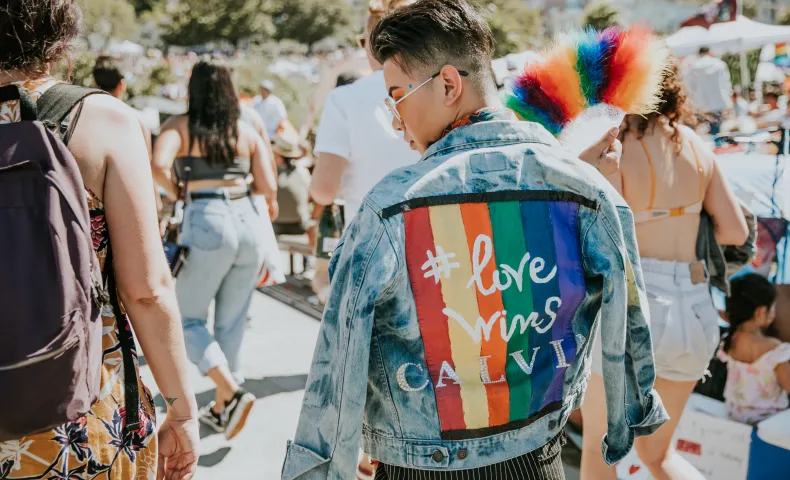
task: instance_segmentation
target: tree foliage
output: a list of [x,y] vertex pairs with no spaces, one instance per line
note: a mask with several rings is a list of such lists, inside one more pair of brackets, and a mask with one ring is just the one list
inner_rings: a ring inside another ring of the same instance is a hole
[[159,15],[163,41],[169,44],[187,46],[219,41],[226,41],[236,46],[240,41],[253,38],[264,39],[270,36],[273,29],[270,17],[267,13],[267,0],[181,0],[178,2],[162,7]]
[[790,8],[786,8],[781,12],[780,13],[777,19],[777,24],[780,25],[785,25],[790,26]]
[[754,18],[758,16],[758,7],[757,3],[753,0],[746,0],[743,2],[742,13],[746,18]]
[[270,10],[275,29],[275,39],[279,40],[290,39],[311,46],[319,41],[332,36],[343,37],[351,26],[353,19],[353,8],[344,0],[273,0],[273,4]]
[[586,27],[591,27],[597,30],[603,30],[611,26],[619,25],[619,10],[615,7],[606,1],[599,1],[599,2],[591,4],[585,9],[583,25]]
[[538,45],[542,36],[540,13],[536,10],[529,8],[521,0],[471,0],[483,13],[487,19],[495,40],[495,46],[494,57],[501,57],[511,53],[516,53]]
[[98,48],[102,49],[106,47],[110,39],[127,40],[134,34],[137,29],[135,12],[133,6],[125,0],[81,0],[80,4],[83,14],[83,32],[89,39],[99,42]]

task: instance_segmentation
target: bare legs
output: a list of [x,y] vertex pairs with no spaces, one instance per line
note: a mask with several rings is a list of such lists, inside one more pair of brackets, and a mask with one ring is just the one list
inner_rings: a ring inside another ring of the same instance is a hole
[[640,458],[647,466],[655,480],[705,480],[704,476],[676,452],[672,444],[672,439],[684,409],[697,382],[677,382],[657,377],[655,386],[671,419],[652,435],[635,439],[635,446]]
[[581,480],[617,480],[615,469],[604,462],[601,445],[601,441],[607,430],[607,415],[603,377],[593,372],[588,383],[583,404],[581,408],[583,420],[583,442],[581,464]]
[[[696,382],[678,382],[657,378],[655,386],[671,419],[651,436],[636,438],[635,447],[640,458],[647,466],[655,480],[705,480],[701,474],[675,451],[672,445],[672,438],[678,425],[681,415],[692,392]],[[607,466],[603,459],[601,451],[601,439],[606,432],[607,422],[603,377],[592,372],[582,408],[582,413],[584,421],[583,450],[581,466],[581,480],[616,480],[615,468]]]

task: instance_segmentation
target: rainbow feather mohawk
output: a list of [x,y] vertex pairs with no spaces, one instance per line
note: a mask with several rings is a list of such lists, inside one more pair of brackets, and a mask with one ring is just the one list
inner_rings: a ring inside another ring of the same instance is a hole
[[634,27],[628,30],[613,27],[600,32],[590,29],[561,36],[540,62],[530,63],[515,81],[506,105],[524,120],[540,123],[559,139],[575,156],[598,140],[612,127],[619,126],[626,114],[648,114],[658,106],[661,82],[668,67],[669,51],[663,42],[645,27]]

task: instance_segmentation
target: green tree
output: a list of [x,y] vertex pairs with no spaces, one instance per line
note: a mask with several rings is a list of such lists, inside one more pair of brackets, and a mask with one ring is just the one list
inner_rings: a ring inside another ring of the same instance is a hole
[[754,18],[758,16],[758,8],[757,3],[753,0],[746,0],[743,2],[742,13],[746,18]]
[[267,13],[267,0],[181,0],[177,3],[167,2],[171,5],[159,7],[157,15],[162,33],[162,38],[167,44],[187,46],[219,41],[226,41],[236,46],[240,41],[254,38],[265,39],[272,33],[271,19]]
[[277,40],[291,39],[310,46],[328,37],[344,38],[351,27],[353,16],[353,10],[346,0],[274,0],[270,11],[275,29],[275,36]]
[[541,21],[539,12],[528,7],[521,0],[472,0],[474,4],[479,7],[487,19],[495,41],[494,57],[501,57],[511,53],[516,53],[538,45],[542,37]]
[[136,18],[133,6],[125,0],[81,0],[80,4],[83,14],[83,33],[93,42],[98,42],[99,49],[105,48],[111,39],[128,40],[137,30]]
[[[730,72],[731,80],[733,85],[737,85],[741,84],[741,71],[740,56],[737,54],[731,54],[727,53],[722,56],[722,60],[726,63]],[[760,49],[747,51],[747,64],[750,80],[754,80],[759,63]]]
[[588,5],[584,13],[585,14],[583,24],[586,27],[591,27],[597,30],[603,30],[611,26],[619,25],[619,10],[606,1],[599,1],[599,2]]
[[781,12],[780,13],[777,20],[777,24],[780,25],[785,25],[790,26],[790,8],[786,8]]

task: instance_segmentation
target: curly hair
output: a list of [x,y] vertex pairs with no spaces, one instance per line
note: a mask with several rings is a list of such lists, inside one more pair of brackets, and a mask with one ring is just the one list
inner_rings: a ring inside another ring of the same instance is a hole
[[190,151],[193,140],[197,141],[204,155],[213,166],[232,166],[235,156],[235,146],[239,136],[238,123],[240,116],[240,108],[233,82],[230,69],[212,61],[203,60],[197,63],[193,68],[188,87],[188,123],[190,138]]
[[647,128],[655,128],[656,122],[660,117],[667,118],[669,126],[674,130],[671,139],[679,152],[682,148],[682,140],[678,124],[690,124],[694,122],[693,113],[688,101],[688,95],[682,82],[676,62],[672,61],[667,73],[663,79],[661,98],[656,112],[644,116],[640,115],[627,115],[624,129],[621,133],[621,141],[633,129],[631,124],[636,123],[636,130],[635,134],[639,139],[644,138]]
[[15,70],[33,73],[41,73],[51,64],[61,60],[68,52],[74,39],[78,35],[81,21],[81,12],[75,0],[0,0],[0,70],[6,71]]

